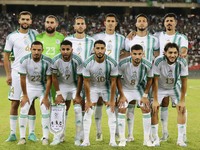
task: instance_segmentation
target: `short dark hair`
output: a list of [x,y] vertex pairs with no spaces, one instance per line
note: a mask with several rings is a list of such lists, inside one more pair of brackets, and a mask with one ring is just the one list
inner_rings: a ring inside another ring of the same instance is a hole
[[57,17],[53,15],[49,15],[45,18],[45,22],[47,18],[54,18],[56,22],[59,22]]
[[167,13],[163,18],[163,23],[167,17],[173,17],[176,21],[177,19],[177,15],[174,13]]
[[74,24],[75,24],[77,19],[83,19],[86,23],[85,17],[81,16],[76,16],[74,19]]
[[102,45],[106,46],[106,43],[102,40],[97,40],[96,42],[95,40],[94,46],[94,48],[96,44],[104,44]]
[[137,44],[136,44],[131,47],[131,51],[136,50],[142,50],[143,52],[143,47],[141,45]]
[[21,16],[24,15],[29,15],[32,20],[32,14],[28,11],[21,11],[19,14],[19,20]]
[[166,44],[164,48],[164,51],[167,52],[169,48],[176,48],[176,49],[178,52],[179,54],[179,48],[177,44],[175,43],[170,43],[170,42]]
[[105,19],[106,21],[107,17],[114,17],[117,23],[118,21],[117,16],[113,13],[109,13],[105,15]]
[[61,42],[60,46],[65,45],[70,45],[72,48],[72,42],[68,40],[65,40]]
[[145,14],[142,13],[138,14],[135,18],[135,22],[137,22],[137,20],[139,17],[143,17],[147,19],[147,23],[149,20],[149,19]]
[[43,44],[39,41],[34,41],[33,43],[32,41],[31,47],[34,45],[41,45],[43,49]]

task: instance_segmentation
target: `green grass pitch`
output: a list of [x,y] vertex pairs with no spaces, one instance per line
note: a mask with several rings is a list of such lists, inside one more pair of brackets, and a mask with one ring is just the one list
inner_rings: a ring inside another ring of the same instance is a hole
[[[105,107],[103,113],[103,121],[102,125],[103,129],[103,142],[95,142],[96,136],[96,131],[94,122],[94,118],[92,121],[92,124],[90,138],[91,147],[80,147],[74,146],[74,139],[75,129],[74,118],[73,105],[68,114],[66,135],[65,142],[57,146],[42,146],[41,141],[35,143],[27,141],[26,145],[18,146],[17,142],[5,142],[8,136],[10,131],[9,126],[9,115],[10,103],[7,99],[8,87],[5,82],[6,78],[4,77],[0,77],[0,137],[0,150],[37,150],[35,149],[42,150],[51,150],[55,149],[60,150],[70,150],[77,149],[85,150],[83,149],[92,150],[98,150],[102,149],[106,150],[113,149],[135,149],[139,150],[154,149],[159,150],[176,149],[180,149],[195,150],[200,149],[200,122],[199,118],[200,118],[199,114],[200,106],[200,97],[198,93],[200,88],[200,79],[194,79],[196,80],[190,79],[188,81],[188,87],[187,91],[186,104],[188,112],[187,134],[188,144],[187,148],[181,148],[176,146],[177,134],[177,125],[176,120],[177,114],[175,109],[170,106],[169,109],[169,122],[168,126],[169,130],[169,141],[161,143],[161,147],[150,148],[142,146],[143,140],[142,119],[142,115],[140,109],[135,108],[135,114],[134,135],[135,141],[127,144],[125,148],[118,147],[114,148],[108,146],[109,140],[109,132],[107,120],[107,116],[105,112]],[[39,103],[40,102],[36,101],[37,112],[36,127],[36,134],[39,139],[42,137],[41,126],[40,120],[41,120],[39,107]],[[17,126],[17,136],[19,140],[19,130]],[[161,129],[160,131],[161,126],[159,126],[159,135],[161,135]],[[53,137],[50,133],[50,143]]]

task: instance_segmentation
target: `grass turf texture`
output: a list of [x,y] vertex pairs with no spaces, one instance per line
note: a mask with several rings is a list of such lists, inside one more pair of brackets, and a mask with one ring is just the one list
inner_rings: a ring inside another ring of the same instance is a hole
[[[169,131],[169,138],[167,142],[162,142],[160,147],[149,148],[142,145],[143,143],[142,115],[140,109],[135,108],[135,114],[134,135],[135,141],[127,144],[125,148],[119,147],[115,147],[115,148],[108,146],[109,140],[109,132],[105,107],[103,109],[103,120],[102,124],[103,132],[103,142],[95,142],[96,136],[96,131],[94,117],[93,117],[91,130],[90,139],[91,146],[87,147],[80,147],[74,146],[75,125],[74,120],[74,115],[73,106],[72,104],[68,114],[67,125],[67,129],[66,133],[65,142],[59,145],[55,146],[43,146],[40,141],[34,143],[27,140],[26,145],[22,145],[18,146],[17,143],[18,141],[14,142],[5,142],[9,134],[10,130],[9,125],[9,117],[10,103],[7,99],[8,90],[8,86],[6,84],[6,77],[0,77],[0,137],[0,150],[45,150],[51,150],[55,149],[64,150],[82,149],[93,150],[98,150],[102,149],[106,150],[113,149],[135,149],[139,150],[154,149],[159,150],[176,149],[180,149],[195,150],[200,149],[199,142],[200,144],[200,134],[199,136],[200,131],[199,110],[199,103],[200,97],[198,93],[200,88],[200,79],[194,79],[196,80],[190,79],[188,81],[188,87],[187,91],[186,104],[188,112],[187,136],[188,142],[187,141],[188,146],[185,148],[183,148],[176,146],[177,134],[177,127],[176,118],[177,116],[176,109],[172,108],[170,102],[169,111],[169,121],[168,125]],[[39,108],[39,103],[37,99],[35,104],[37,112],[36,125],[36,135],[39,140],[42,136],[41,125],[41,116]],[[19,127],[17,125],[17,136],[19,141]],[[161,124],[159,127],[159,134],[161,137]],[[50,133],[50,143],[53,137]],[[28,133],[28,126],[27,131]]]

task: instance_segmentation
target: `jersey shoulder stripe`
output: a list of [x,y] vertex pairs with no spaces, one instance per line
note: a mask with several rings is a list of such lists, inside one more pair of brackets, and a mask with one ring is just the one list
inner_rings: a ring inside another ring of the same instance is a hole
[[52,59],[46,56],[42,55],[42,59],[48,62],[48,63],[52,63]]
[[31,60],[31,54],[31,53],[24,56],[20,59],[20,63],[22,64],[25,60],[30,58]]
[[72,56],[72,60],[74,61],[79,65],[83,64],[82,63],[82,60],[77,54],[73,53]]
[[149,61],[143,58],[141,62],[141,64],[145,66],[147,68],[151,69],[152,65]]
[[131,62],[131,57],[129,55],[129,57],[122,59],[119,63],[119,65],[120,67],[125,64],[129,62]]
[[187,60],[184,58],[180,58],[180,57],[176,60],[179,62],[183,64],[185,68],[187,65]]
[[93,59],[94,61],[94,54],[92,55],[88,58],[86,59],[83,65],[84,65],[85,68]]
[[55,63],[58,59],[62,59],[62,55],[60,53],[58,54],[52,59],[52,63]]
[[117,63],[114,59],[107,55],[104,56],[106,56],[106,60],[107,60],[113,64],[115,66],[117,66]]
[[155,63],[156,67],[157,66],[163,61],[164,61],[164,56],[163,56],[156,58]]

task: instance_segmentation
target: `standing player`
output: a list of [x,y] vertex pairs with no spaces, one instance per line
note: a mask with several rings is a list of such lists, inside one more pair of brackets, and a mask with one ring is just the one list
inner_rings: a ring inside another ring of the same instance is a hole
[[[60,53],[62,54],[59,54],[53,58],[52,73],[52,77],[54,86],[57,94],[56,95],[56,104],[59,104],[65,102],[66,106],[67,106],[66,115],[66,117],[70,106],[70,105],[72,98],[74,101],[75,120],[76,124],[76,137],[79,142],[80,140],[80,131],[82,127],[82,122],[81,103],[82,99],[80,95],[82,87],[83,80],[82,79],[82,61],[80,57],[76,54],[73,53],[72,44],[69,40],[64,40],[61,44]],[[62,133],[61,136],[57,136],[51,144],[52,145],[56,145],[63,141],[64,137],[64,133]],[[77,143],[78,146],[81,143]]]
[[185,58],[180,58],[179,55],[179,47],[174,43],[167,43],[164,49],[164,56],[158,57],[155,61],[154,66],[153,64],[154,82],[154,98],[152,106],[153,111],[152,118],[152,122],[153,126],[152,131],[152,136],[155,144],[159,144],[158,129],[158,115],[159,107],[162,102],[163,98],[169,96],[176,105],[178,115],[177,119],[178,125],[178,134],[177,145],[182,146],[187,146],[185,142],[184,141],[184,132],[186,127],[185,122],[186,117],[185,114],[186,109],[185,106],[185,96],[187,87],[187,83],[188,69],[187,62]]
[[44,55],[49,57],[51,58],[55,57],[59,52],[60,54],[60,44],[64,39],[64,35],[56,31],[56,27],[57,28],[59,23],[57,17],[53,15],[50,15],[46,17],[45,22],[45,32],[42,33],[36,36],[36,40],[37,40],[43,43],[44,50],[43,53]]
[[[75,34],[71,35],[66,37],[65,40],[68,40],[72,42],[73,49],[73,53],[74,53],[80,56],[83,61],[84,61],[91,55],[93,46],[95,41],[92,37],[88,36],[85,32],[86,28],[86,25],[85,18],[81,16],[77,16],[74,21],[74,26]],[[75,145],[79,146],[81,142],[80,140],[80,136],[81,134],[81,139],[83,139],[83,130],[82,128],[79,132],[81,132],[82,133],[78,133],[78,131],[77,132],[75,139]],[[77,109],[76,110],[78,111],[82,111],[84,117],[85,98],[84,93],[83,91],[83,96],[82,107],[81,109],[81,105],[76,105]],[[76,122],[77,126],[77,130],[80,123],[81,122]]]
[[[177,16],[173,13],[169,13],[165,15],[163,20],[165,29],[165,31],[155,33],[155,36],[157,36],[159,40],[160,48],[160,56],[163,56],[164,50],[165,45],[170,42],[172,43],[176,43],[178,45],[180,57],[186,58],[187,54],[188,44],[188,40],[186,36],[177,32],[176,30],[177,20]],[[168,113],[169,97],[165,97],[167,98],[164,98],[161,104],[161,115],[162,131],[162,136],[161,141],[166,141],[169,135],[168,132]],[[184,134],[185,142],[186,140],[186,130]],[[186,112],[186,118],[187,116],[187,110]]]
[[[103,40],[106,44],[106,54],[118,62],[121,59],[128,56],[129,55],[129,51],[125,51],[124,49],[124,45],[125,37],[122,35],[115,32],[118,22],[116,14],[110,13],[105,16],[104,26],[105,24],[105,31],[97,34],[93,36],[95,40]],[[95,112],[95,119],[97,131],[96,139],[97,141],[101,141],[103,137],[102,134],[101,128],[102,110],[103,103],[101,97],[98,101],[97,106]],[[118,136],[118,129],[117,127],[116,135]],[[116,116],[117,114],[117,109],[116,111]]]
[[[22,11],[19,15],[19,19],[18,21],[20,26],[18,30],[13,32],[7,36],[4,52],[4,65],[6,73],[6,81],[7,83],[10,87],[10,91],[8,97],[8,98],[11,102],[10,117],[10,130],[11,130],[9,138],[5,141],[15,141],[17,140],[16,135],[16,129],[18,114],[18,109],[20,101],[21,93],[20,81],[20,77],[18,73],[19,69],[20,59],[27,54],[31,52],[30,51],[31,43],[36,40],[35,39],[36,34],[38,34],[35,30],[29,29],[29,28],[32,23],[32,15],[30,12],[26,11]],[[35,120],[35,111],[34,104],[33,104],[30,110],[29,115],[29,140],[36,141],[36,137],[34,132]],[[15,54],[14,55],[14,61],[11,63],[9,58],[11,53]]]
[[49,127],[49,96],[51,84],[51,59],[42,55],[43,50],[43,46],[41,42],[37,41],[36,41],[32,43],[31,48],[31,54],[28,54],[23,57],[20,61],[20,66],[19,70],[22,93],[20,116],[19,124],[20,128],[20,139],[17,145],[21,145],[26,143],[25,135],[26,133],[27,115],[29,110],[32,103],[36,98],[40,98],[40,107],[42,115],[42,129],[43,133],[42,142],[43,145],[47,145],[48,143]]
[[129,102],[134,101],[138,101],[138,104],[140,104],[140,107],[143,114],[143,125],[144,137],[144,141],[143,145],[149,146],[154,146],[150,140],[151,122],[150,106],[150,102],[147,98],[152,82],[152,78],[153,76],[151,68],[152,67],[151,62],[150,62],[143,58],[143,47],[140,45],[136,44],[131,47],[130,57],[123,59],[119,64],[119,76],[117,80],[118,84],[118,88],[120,96],[119,99],[119,106],[118,121],[118,125],[120,137],[120,141],[119,146],[125,146],[126,144],[125,133],[125,120],[126,106],[127,108]]
[[[136,32],[134,37],[135,38],[131,39],[126,38],[125,43],[125,49],[128,51],[130,51],[131,47],[136,44],[138,44],[142,46],[144,51],[144,55],[146,59],[152,63],[155,57],[157,57],[159,54],[159,46],[158,39],[154,36],[152,34],[148,33],[148,17],[144,14],[140,14],[136,16],[135,21]],[[128,136],[127,141],[129,142],[134,140],[133,134],[134,120],[134,112],[135,102],[137,101],[133,101],[129,103],[127,114],[128,130]]]
[[100,96],[102,98],[104,102],[107,107],[108,123],[110,131],[110,141],[109,145],[113,146],[117,146],[115,139],[116,121],[116,117],[114,112],[115,104],[116,79],[117,75],[118,75],[117,62],[113,59],[107,55],[105,54],[106,50],[106,46],[105,42],[101,40],[97,40],[94,44],[94,55],[90,56],[84,63],[83,71],[84,83],[86,98],[85,110],[86,112],[84,116],[84,122],[83,120],[84,128],[84,140],[81,146],[89,146],[90,144],[89,137],[90,133],[91,121],[94,108]]

